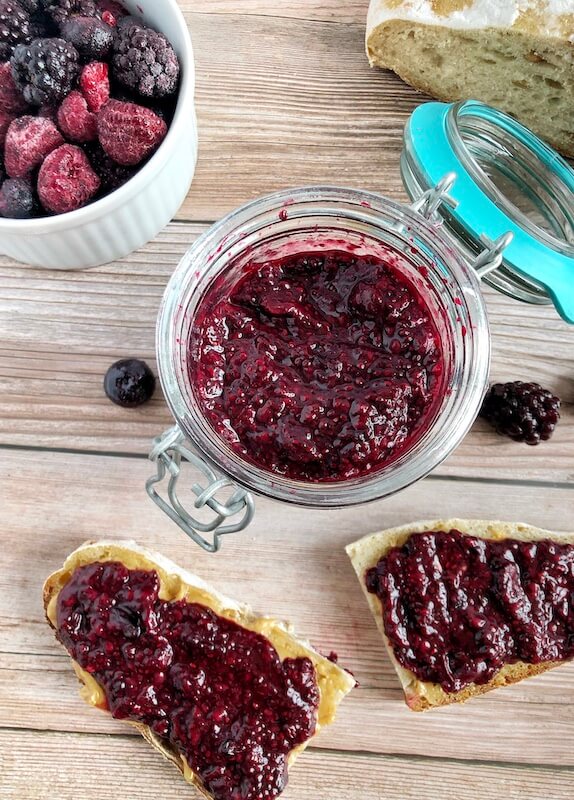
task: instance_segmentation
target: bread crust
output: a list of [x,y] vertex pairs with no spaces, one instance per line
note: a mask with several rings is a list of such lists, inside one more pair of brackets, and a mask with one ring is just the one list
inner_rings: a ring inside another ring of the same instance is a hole
[[[453,102],[472,98],[495,106],[516,117],[564,155],[574,156],[574,134],[571,129],[570,110],[574,97],[572,70],[574,63],[574,13],[538,13],[537,0],[533,0],[529,10],[524,3],[490,4],[469,0],[460,9],[441,14],[432,9],[436,6],[456,5],[457,0],[432,0],[425,9],[424,3],[405,0],[371,0],[366,28],[366,50],[370,65],[392,70],[414,88],[444,102]],[[474,43],[474,55],[461,62],[461,73],[454,79],[452,74],[459,59],[464,59],[469,43]],[[494,59],[497,48],[501,48],[498,64]],[[533,97],[533,86],[538,94]],[[506,13],[500,13],[503,5]]]
[[[280,657],[308,657],[315,667],[320,694],[317,725],[314,736],[291,751],[288,760],[289,767],[323,727],[333,722],[339,704],[355,685],[355,679],[347,672],[321,655],[306,641],[295,636],[288,624],[271,618],[256,615],[251,608],[224,595],[195,575],[183,569],[160,554],[143,547],[132,541],[105,540],[97,542],[86,542],[68,556],[63,566],[46,579],[43,589],[43,600],[46,617],[53,630],[57,628],[56,615],[58,594],[79,566],[95,562],[119,561],[131,569],[156,569],[160,579],[160,598],[167,600],[186,600],[206,605],[216,613],[266,637],[276,649]],[[182,755],[155,735],[147,725],[131,721],[127,721],[157,750],[180,771],[187,782],[193,785],[207,798],[212,797]],[[90,705],[105,709],[105,693],[94,677],[81,668],[75,660],[71,659],[74,670],[81,684],[80,695]]]
[[419,680],[414,673],[401,665],[395,655],[384,629],[382,601],[366,589],[365,572],[376,565],[380,559],[394,547],[400,547],[413,535],[427,531],[444,531],[457,530],[464,535],[493,540],[502,540],[508,538],[529,541],[548,539],[561,543],[574,544],[574,534],[558,534],[523,523],[480,520],[453,519],[420,521],[382,531],[365,537],[347,546],[346,551],[352,563],[390,658],[403,688],[406,703],[411,710],[418,712],[441,706],[462,702],[500,687],[513,684],[561,665],[562,661],[534,665],[520,662],[503,666],[489,683],[483,685],[471,684],[458,692],[448,693],[438,684]]

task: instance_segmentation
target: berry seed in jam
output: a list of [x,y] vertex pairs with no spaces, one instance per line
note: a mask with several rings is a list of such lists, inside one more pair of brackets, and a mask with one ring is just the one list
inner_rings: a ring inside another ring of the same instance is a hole
[[366,574],[366,587],[381,600],[385,631],[398,661],[421,680],[440,684],[446,692],[457,692],[472,683],[480,685],[488,683],[504,665],[519,662],[535,664],[574,659],[574,545],[549,541],[486,540],[452,531],[447,532],[427,532],[412,535],[403,546],[392,549]]
[[263,263],[249,263],[232,286],[226,274],[216,280],[198,307],[189,340],[189,377],[204,415],[235,452],[260,468],[293,479],[313,482],[340,481],[363,476],[387,466],[419,438],[431,424],[446,387],[445,358],[436,318],[420,291],[400,272],[394,253],[382,251],[381,256],[358,255],[338,249],[324,252],[303,252]]
[[159,579],[156,571],[130,570],[117,561],[79,566],[57,597],[57,635],[75,661],[96,679],[105,692],[108,708],[114,717],[143,723],[180,753],[216,800],[266,800],[279,795],[286,786],[288,753],[314,735],[320,698],[314,665],[308,658],[287,658],[282,661],[268,639],[216,614],[206,606],[184,601],[164,601],[159,598]]

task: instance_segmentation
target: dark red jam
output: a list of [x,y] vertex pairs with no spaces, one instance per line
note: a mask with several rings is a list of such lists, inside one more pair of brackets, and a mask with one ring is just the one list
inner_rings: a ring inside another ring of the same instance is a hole
[[307,658],[281,660],[269,640],[222,617],[203,605],[182,601],[166,602],[158,598],[159,580],[156,571],[129,570],[119,563],[92,564],[78,568],[58,596],[57,635],[74,659],[95,678],[105,691],[108,707],[114,717],[147,724],[160,738],[177,748],[216,800],[262,800],[278,796],[287,783],[287,761],[289,752],[314,734],[320,697],[313,663]]
[[189,376],[203,411],[217,433],[240,455],[265,470],[303,481],[338,481],[363,475],[386,466],[418,438],[428,425],[444,388],[444,357],[437,324],[420,291],[400,273],[395,255],[389,251],[387,257],[359,256],[338,249],[320,253],[300,253],[264,263],[249,263],[232,286],[225,275],[214,284],[199,307],[190,336]]
[[420,680],[439,683],[446,692],[458,692],[471,683],[486,684],[505,665],[519,661],[531,664],[574,658],[574,546],[547,541],[527,542],[508,539],[493,541],[467,536],[453,529],[450,533],[430,532],[412,535],[403,546],[391,550],[366,575],[367,589],[378,596],[382,603],[385,631],[400,664],[414,673]]

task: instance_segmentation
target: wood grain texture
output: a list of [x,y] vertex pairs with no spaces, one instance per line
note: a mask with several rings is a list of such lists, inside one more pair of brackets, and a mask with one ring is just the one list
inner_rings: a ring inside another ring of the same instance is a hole
[[[205,226],[173,222],[153,243],[119,263],[77,273],[50,271],[21,267],[0,258],[0,444],[147,453],[152,438],[173,423],[159,391],[147,407],[126,411],[111,404],[102,393],[102,380],[107,367],[119,357],[138,356],[154,363],[155,320],[165,285],[183,253]],[[475,477],[535,480],[574,483],[574,372],[572,368],[574,329],[562,322],[551,308],[531,307],[509,299],[485,287],[493,340],[492,380],[538,380],[558,393],[564,401],[563,417],[553,439],[533,449],[498,436],[480,420],[459,449],[437,470],[437,474]]]
[[271,0],[241,0],[240,4],[235,0],[185,0],[181,4],[184,13],[236,14],[239,10],[242,14],[311,20],[327,21],[333,23],[346,24],[350,23],[364,24],[366,20],[369,0],[343,0],[333,3],[320,2],[320,0],[287,0],[279,5]]
[[[504,765],[471,765],[425,758],[414,763],[407,759],[343,753],[327,753],[308,750],[290,771],[289,785],[283,797],[287,800],[331,800],[335,797],[341,800],[486,800],[496,796],[509,800],[538,800],[543,795],[554,800],[570,800],[571,773],[565,770],[553,771],[538,767],[526,768]],[[7,800],[70,800],[81,797],[103,800],[130,800],[135,797],[141,800],[178,800],[185,796],[195,796],[173,769],[137,737],[114,738],[85,734],[53,734],[26,732],[2,732],[0,736],[0,751],[5,750],[0,781],[10,781],[2,795]],[[89,768],[77,769],[71,765],[89,764]]]
[[327,183],[371,189],[393,197],[404,197],[399,171],[399,158],[404,124],[415,106],[425,99],[390,72],[370,69],[364,51],[364,25],[342,25],[260,16],[192,14],[187,17],[194,40],[197,68],[197,105],[200,141],[200,159],[190,194],[177,215],[179,219],[204,221],[215,219],[239,204],[263,194],[292,186]]
[[[429,479],[382,503],[333,513],[291,509],[286,515],[271,501],[258,500],[255,522],[248,532],[229,537],[216,557],[200,551],[151,504],[142,487],[151,467],[145,460],[103,456],[1,451],[0,484],[7,491],[3,509],[3,533],[9,543],[0,568],[0,703],[4,727],[121,733],[121,725],[82,704],[77,695],[77,684],[66,657],[43,618],[40,587],[47,574],[60,565],[68,553],[84,540],[113,536],[136,539],[196,572],[222,590],[264,612],[288,619],[323,652],[338,651],[342,663],[353,671],[361,684],[342,705],[337,725],[321,734],[321,748],[436,756],[438,739],[443,757],[563,765],[574,765],[571,741],[574,731],[574,663],[464,705],[419,716],[409,712],[343,548],[345,544],[367,532],[421,518],[460,516],[518,519],[559,531],[565,528],[574,510],[574,493],[570,488],[546,489],[533,504],[531,487]],[[544,729],[544,738],[532,733]]]

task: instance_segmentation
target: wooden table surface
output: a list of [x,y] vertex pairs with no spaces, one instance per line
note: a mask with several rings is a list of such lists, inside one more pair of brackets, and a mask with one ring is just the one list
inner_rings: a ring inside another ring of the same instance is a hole
[[200,157],[193,188],[174,222],[144,249],[117,263],[79,273],[38,270],[0,259],[0,486],[3,552],[0,572],[0,798],[34,800],[171,800],[194,795],[172,768],[125,726],[82,704],[68,659],[42,618],[42,580],[83,540],[105,536],[132,537],[157,549],[257,609],[288,618],[323,651],[336,650],[361,683],[342,707],[337,721],[294,767],[285,800],[374,800],[491,800],[571,800],[574,793],[574,664],[461,706],[418,715],[409,712],[342,547],[364,533],[419,518],[458,516],[522,520],[558,531],[574,529],[574,332],[550,309],[525,306],[486,290],[494,344],[493,379],[538,379],[564,398],[564,415],[553,441],[533,449],[501,439],[479,421],[460,448],[432,476],[391,499],[356,510],[313,514],[258,499],[256,519],[249,531],[230,538],[216,557],[201,552],[147,500],[143,485],[152,468],[145,458],[151,439],[171,423],[161,392],[142,410],[124,411],[107,402],[100,385],[107,366],[118,357],[139,356],[154,364],[154,322],[163,288],[184,250],[213,221],[238,204],[275,189],[319,182],[365,187],[404,200],[398,164],[403,124],[422,98],[389,73],[369,70],[362,47],[367,0],[240,0],[187,0],[184,7],[196,48]]

